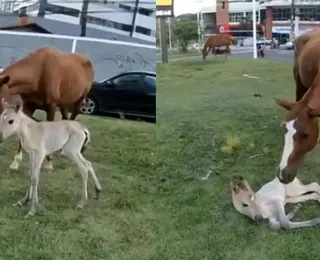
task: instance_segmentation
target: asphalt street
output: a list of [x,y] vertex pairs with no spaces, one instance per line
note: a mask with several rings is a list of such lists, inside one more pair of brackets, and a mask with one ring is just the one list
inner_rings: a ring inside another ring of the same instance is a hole
[[[293,60],[293,50],[288,50],[272,49],[268,49],[265,51],[265,55],[264,59],[273,60],[278,60],[286,62],[292,62]],[[232,56],[237,57],[253,57],[253,51],[249,49],[241,50],[240,48],[232,51]],[[190,56],[175,58],[170,59],[170,61],[189,60],[202,59],[199,54],[199,56]],[[211,54],[207,56],[207,59],[215,59],[215,57]],[[157,63],[161,63],[161,61],[157,61]],[[225,56],[223,55],[222,55],[220,56]]]

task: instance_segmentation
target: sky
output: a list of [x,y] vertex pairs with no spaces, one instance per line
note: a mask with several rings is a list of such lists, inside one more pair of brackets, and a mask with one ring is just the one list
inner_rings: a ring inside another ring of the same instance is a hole
[[186,13],[195,13],[199,11],[200,11],[201,8],[212,5],[212,1],[214,0],[174,0],[174,12],[175,16],[180,15]]

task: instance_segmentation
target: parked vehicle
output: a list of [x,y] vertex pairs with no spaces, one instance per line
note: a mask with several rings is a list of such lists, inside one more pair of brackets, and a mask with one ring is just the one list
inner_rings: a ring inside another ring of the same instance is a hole
[[132,117],[140,119],[146,119],[155,122],[156,116],[156,72],[132,71],[131,72],[121,73],[109,79],[93,83],[92,88],[88,96],[84,101],[80,109],[81,113],[89,115],[101,112],[105,112],[118,115],[122,115],[125,117]]
[[284,44],[285,48],[285,49],[289,50],[293,50],[294,49],[294,45],[293,41],[289,41]]

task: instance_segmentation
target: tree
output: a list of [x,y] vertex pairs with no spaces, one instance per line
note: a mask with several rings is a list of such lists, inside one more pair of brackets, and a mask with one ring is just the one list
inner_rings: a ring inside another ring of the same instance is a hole
[[173,25],[173,32],[175,36],[179,41],[180,48],[181,52],[186,52],[187,50],[188,45],[191,40],[196,40],[198,37],[198,28],[197,21],[186,19],[182,19],[178,21],[176,21]]

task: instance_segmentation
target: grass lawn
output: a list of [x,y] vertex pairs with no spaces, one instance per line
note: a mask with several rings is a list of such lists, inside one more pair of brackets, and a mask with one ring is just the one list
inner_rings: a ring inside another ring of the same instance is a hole
[[[265,183],[274,178],[283,148],[283,131],[279,126],[284,117],[284,110],[275,104],[274,97],[293,99],[295,90],[291,63],[276,62],[264,60],[250,60],[228,58],[219,60],[174,62],[167,65],[157,64],[158,91],[157,96],[157,171],[158,187],[157,212],[158,234],[157,259],[184,260],[246,260],[319,259],[320,249],[317,244],[320,234],[320,227],[288,231],[271,231],[266,226],[256,224],[238,213],[232,206],[229,184],[233,174],[241,174],[248,180],[254,190],[258,189]],[[317,147],[308,156],[299,172],[300,179],[304,182],[320,181],[320,151]],[[314,201],[303,205],[296,219],[305,220],[315,217],[320,217],[320,207]],[[237,137],[240,142],[236,149],[231,152],[226,147],[226,139]],[[260,79],[252,79],[242,76],[247,73]],[[211,174],[207,181],[200,178],[206,176],[209,171]],[[250,155],[264,154],[251,160]],[[258,93],[262,97],[254,97]]]
[[43,170],[40,179],[40,189],[39,198],[44,210],[33,218],[25,220],[24,215],[28,212],[30,205],[20,208],[16,208],[11,205],[25,194],[28,183],[26,174],[28,159],[26,153],[21,168],[18,172],[7,172],[17,146],[16,138],[12,138],[1,144],[0,155],[0,163],[2,167],[0,197],[1,210],[0,215],[0,260],[80,260],[84,259],[97,260],[131,260],[136,259],[143,260],[152,259],[155,253],[156,243],[155,231],[156,216],[153,205],[155,191],[154,178],[155,128],[154,124],[111,119],[102,119],[95,117],[79,116],[79,120],[90,129],[92,138],[91,143],[83,155],[91,161],[103,188],[100,200],[93,200],[94,191],[93,184],[89,177],[89,199],[88,204],[83,211],[76,210],[76,203],[80,199],[82,183],[80,175],[75,167],[57,153],[54,157],[54,171],[50,172]]

